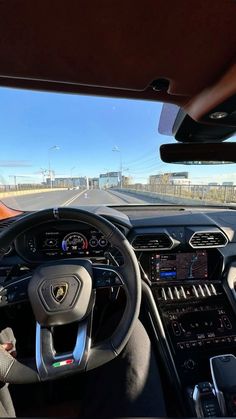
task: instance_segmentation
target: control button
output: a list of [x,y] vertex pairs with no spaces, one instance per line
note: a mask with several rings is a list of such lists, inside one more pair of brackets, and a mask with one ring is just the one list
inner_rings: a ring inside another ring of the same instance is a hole
[[204,339],[206,337],[205,334],[201,333],[202,334],[197,334],[197,339]]
[[189,359],[184,362],[184,366],[186,369],[193,370],[196,368],[196,362],[194,360],[190,359]]
[[174,299],[172,291],[170,287],[168,287],[168,293],[171,300],[173,300]]
[[180,294],[178,289],[175,285],[174,290],[175,294],[178,300],[179,298],[180,300]]
[[205,294],[203,289],[201,285],[199,285],[198,288],[202,297],[205,297]]
[[117,285],[122,285],[122,283],[119,277],[115,271],[107,269],[107,270],[97,269],[99,270],[95,270],[94,281],[96,287],[107,287]]
[[92,247],[96,247],[98,244],[98,242],[97,238],[91,238],[89,242],[90,246]]
[[181,285],[180,289],[180,293],[183,297],[185,300],[187,298],[183,285],[182,287]]
[[221,362],[227,363],[225,362],[230,362],[231,358],[231,356],[229,356],[225,355],[224,357],[224,355],[219,358]]
[[210,296],[212,295],[210,290],[207,284],[204,285],[207,295]]
[[120,278],[117,276],[114,278],[114,281],[115,285],[122,285]]
[[217,295],[216,289],[215,288],[213,284],[211,282],[210,287],[211,289],[213,294],[216,295]]
[[210,392],[210,393],[212,392],[212,388],[210,383],[208,382],[201,382],[198,384],[198,388],[201,393],[206,393]]
[[198,346],[198,345],[197,341],[193,341],[192,343],[191,341],[191,348],[197,348]]
[[181,334],[181,330],[178,322],[174,321],[172,323],[172,327],[173,331],[176,336],[180,336]]
[[5,295],[3,295],[1,299],[2,303],[4,304],[8,302],[8,297]]
[[226,329],[232,329],[232,325],[228,317],[227,316],[223,316],[222,319],[224,325]]
[[108,246],[107,245],[108,243],[106,239],[105,238],[101,238],[99,241],[99,245],[102,247]]
[[166,293],[164,288],[161,288],[161,295],[162,297],[166,302],[167,298]]
[[192,286],[193,290],[193,294],[194,292],[195,297],[199,298],[199,294],[196,287],[195,286],[195,285]]
[[8,301],[9,303],[13,302],[16,298],[16,293],[14,292],[10,293],[8,295]]
[[179,343],[177,345],[178,349],[182,350],[186,348],[184,347],[186,347],[184,342]]

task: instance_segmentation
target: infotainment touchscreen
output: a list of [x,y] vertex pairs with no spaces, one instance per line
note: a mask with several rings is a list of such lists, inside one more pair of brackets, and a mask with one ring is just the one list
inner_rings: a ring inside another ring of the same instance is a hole
[[162,254],[153,254],[150,258],[150,271],[152,281],[167,280],[185,280],[204,279],[208,279],[208,266],[207,253],[205,250],[201,251],[200,250],[195,252],[182,253]]

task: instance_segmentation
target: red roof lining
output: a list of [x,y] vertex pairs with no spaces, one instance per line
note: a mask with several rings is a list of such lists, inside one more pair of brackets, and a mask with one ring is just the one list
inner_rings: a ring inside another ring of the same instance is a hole
[[[196,120],[200,120],[213,109],[217,106],[225,102],[229,98],[234,95],[236,95],[236,64],[234,64],[213,86],[210,86],[202,91],[202,92],[191,100],[185,107],[186,112],[191,115],[192,118]],[[211,120],[208,121],[211,122]]]
[[109,88],[105,88],[94,86],[85,86],[78,84],[49,81],[33,79],[28,79],[5,77],[0,77],[0,86],[4,87],[28,89],[33,90],[53,92],[99,96],[104,97],[108,97],[132,99],[148,100],[162,102],[169,102],[178,104],[179,106],[183,106],[188,103],[189,97],[185,96],[178,96],[170,95],[165,92],[159,92],[155,91],[150,87],[140,95],[140,92],[135,91]]
[[[236,6],[234,0],[180,0],[176,2],[169,0],[94,0],[89,2],[85,0],[33,0],[9,0],[0,3],[0,75],[5,76],[1,79],[0,84],[41,89],[59,90],[77,93],[156,100],[175,103],[181,106],[191,100],[203,90],[214,83],[226,70],[235,58],[236,46]],[[170,79],[169,94],[156,92],[148,87],[153,80],[162,77]],[[29,78],[54,81],[53,83],[28,80],[19,80]],[[13,81],[10,77],[20,78]]]

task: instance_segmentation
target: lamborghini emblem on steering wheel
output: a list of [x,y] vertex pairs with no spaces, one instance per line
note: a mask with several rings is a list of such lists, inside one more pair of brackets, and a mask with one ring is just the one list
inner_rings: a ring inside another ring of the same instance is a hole
[[55,301],[59,303],[61,303],[65,298],[68,292],[68,288],[69,288],[67,283],[62,283],[64,284],[52,285],[51,289],[52,295]]

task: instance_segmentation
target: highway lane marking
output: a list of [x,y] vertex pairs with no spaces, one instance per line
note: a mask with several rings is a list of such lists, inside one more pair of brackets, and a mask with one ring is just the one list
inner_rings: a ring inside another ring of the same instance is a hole
[[84,190],[71,198],[62,204],[62,206],[68,206],[83,194],[87,192],[87,188],[86,190]]

